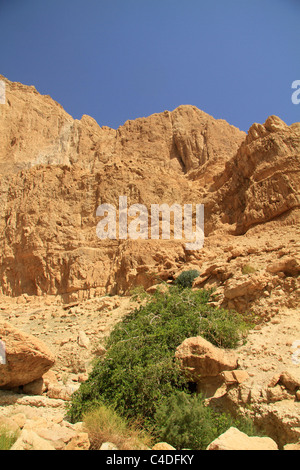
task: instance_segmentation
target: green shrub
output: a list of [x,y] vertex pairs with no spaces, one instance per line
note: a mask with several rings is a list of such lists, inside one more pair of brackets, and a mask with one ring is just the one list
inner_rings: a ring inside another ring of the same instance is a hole
[[183,288],[191,288],[193,284],[194,279],[198,277],[200,273],[199,271],[195,270],[189,270],[181,273],[178,277],[175,282],[175,284]]
[[257,435],[257,431],[250,420],[243,418],[234,419],[229,414],[216,412],[204,405],[203,399],[201,395],[190,395],[184,392],[179,392],[168,398],[158,406],[155,416],[155,430],[160,439],[167,442],[178,450],[186,448],[194,450],[205,450],[210,443],[232,426],[237,428],[248,435]]
[[68,416],[73,422],[81,420],[82,414],[96,407],[101,403],[114,406],[119,415],[142,419],[152,424],[157,404],[173,394],[177,390],[183,390],[188,386],[174,359],[175,349],[188,337],[201,335],[217,346],[232,348],[236,347],[246,327],[243,317],[236,313],[216,309],[208,304],[212,291],[184,289],[172,285],[167,293],[156,292],[146,303],[137,308],[116,325],[107,341],[107,353],[105,357],[97,360],[88,379],[73,396]]

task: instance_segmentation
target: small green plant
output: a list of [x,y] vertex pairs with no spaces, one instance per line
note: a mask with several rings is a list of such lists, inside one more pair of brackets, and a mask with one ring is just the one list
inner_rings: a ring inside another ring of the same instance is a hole
[[191,395],[184,392],[177,392],[159,405],[156,412],[155,419],[155,430],[160,439],[167,442],[179,450],[186,448],[194,450],[205,450],[210,443],[232,426],[237,428],[248,435],[257,435],[257,431],[249,419],[239,418],[235,419],[226,413],[218,413],[205,405],[202,395]]
[[247,264],[243,266],[242,270],[242,274],[244,275],[251,274],[257,271],[258,270],[254,267],[248,264]]
[[191,288],[193,284],[195,278],[196,278],[199,276],[200,272],[196,270],[189,270],[181,273],[177,278],[175,282],[175,284],[183,288]]
[[9,430],[4,427],[1,427],[0,430],[0,451],[5,450],[10,450],[13,445],[17,439],[18,438],[18,434]]

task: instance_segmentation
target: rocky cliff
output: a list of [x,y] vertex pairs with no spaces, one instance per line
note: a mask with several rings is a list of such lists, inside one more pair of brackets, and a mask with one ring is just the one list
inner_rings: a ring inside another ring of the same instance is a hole
[[[247,414],[282,446],[300,439],[299,387],[300,339],[299,309],[300,235],[300,122],[287,126],[279,117],[271,116],[262,124],[253,124],[247,134],[221,120],[217,120],[193,106],[181,106],[174,110],[127,122],[117,130],[98,125],[90,116],[76,121],[48,96],[42,96],[34,88],[11,82],[0,75],[6,86],[6,103],[0,105],[0,279],[1,319],[43,340],[54,351],[57,358],[54,385],[49,385],[46,397],[54,408],[78,384],[93,358],[99,354],[99,343],[109,332],[113,325],[132,309],[132,298],[121,295],[130,293],[133,287],[142,285],[151,292],[160,280],[170,281],[187,269],[197,269],[200,274],[193,284],[195,288],[215,288],[215,305],[252,315],[255,326],[246,343],[237,350],[237,370],[247,378],[241,383],[228,373],[221,388],[208,398],[213,406]],[[205,204],[205,241],[202,250],[186,250],[185,240],[117,239],[100,240],[96,234],[98,205],[108,203],[118,206],[119,196],[128,196],[128,207],[136,202],[150,208],[151,204]],[[41,400],[26,396],[17,400],[21,411],[29,402],[32,417],[32,407],[45,407],[45,418],[49,420],[48,402],[41,405]],[[15,414],[16,397],[0,396],[0,404],[8,405],[1,412]],[[66,388],[64,374],[70,374]]]
[[128,205],[139,203],[148,206],[156,203],[205,204],[206,247],[219,235],[223,241],[232,236],[231,244],[252,227],[275,221],[284,225],[296,224],[299,216],[299,177],[300,123],[288,127],[277,117],[269,117],[264,125],[254,124],[250,129],[248,135],[222,120],[217,120],[192,106],[181,106],[174,110],[127,122],[117,130],[99,126],[91,117],[83,116],[80,121],[75,120],[48,96],[42,96],[34,88],[11,82],[1,76],[6,85],[6,104],[0,106],[0,170],[1,174],[0,191],[1,208],[0,217],[0,289],[3,294],[11,296],[48,294],[61,296],[67,301],[108,293],[126,293],[135,285],[151,286],[159,275],[163,279],[171,278],[191,261],[201,267],[204,252],[188,252],[181,240],[100,240],[96,235],[97,218],[96,209],[102,202],[117,205],[120,194],[128,196]]

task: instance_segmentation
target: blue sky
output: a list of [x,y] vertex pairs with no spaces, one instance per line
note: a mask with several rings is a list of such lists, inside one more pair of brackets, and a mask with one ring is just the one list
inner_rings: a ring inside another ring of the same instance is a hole
[[99,124],[117,128],[127,120],[173,109],[182,104],[194,105],[216,118],[224,119],[246,132],[253,122],[263,122],[271,114],[279,115],[288,125],[300,120],[300,106],[292,103],[292,82],[300,79],[300,0],[42,0],[0,0],[0,73],[11,80],[35,86],[40,93],[50,95],[78,120],[84,113],[94,117]]

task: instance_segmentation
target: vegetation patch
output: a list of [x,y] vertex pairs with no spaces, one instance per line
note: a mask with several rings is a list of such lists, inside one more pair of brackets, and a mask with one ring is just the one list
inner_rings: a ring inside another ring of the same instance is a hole
[[190,395],[184,392],[178,392],[159,405],[155,417],[156,427],[156,431],[160,439],[169,443],[178,450],[188,448],[194,450],[205,450],[210,443],[232,426],[237,428],[249,436],[254,436],[258,434],[251,420],[242,417],[234,418],[230,415],[226,413],[219,413],[204,405],[204,398],[200,395]]
[[136,422],[129,422],[124,418],[118,415],[113,408],[101,405],[95,409],[90,411],[83,416],[83,421],[87,430],[91,444],[91,450],[99,450],[99,449],[103,443],[108,442],[112,443],[120,450],[142,450],[147,448],[152,445],[152,437],[142,429],[140,425]]
[[200,272],[196,270],[189,270],[181,273],[177,278],[175,282],[176,285],[181,287],[184,288],[191,288],[196,277],[197,278],[200,274]]
[[10,450],[13,445],[16,441],[18,437],[18,434],[9,430],[4,427],[1,427],[0,430],[0,451],[6,450]]
[[172,400],[180,391],[189,396],[188,385],[174,357],[176,348],[187,338],[200,335],[215,345],[224,348],[235,348],[245,336],[250,324],[239,313],[216,308],[208,303],[213,299],[213,291],[201,290],[193,290],[179,286],[170,286],[168,292],[163,293],[159,291],[150,296],[146,295],[145,301],[115,326],[106,344],[107,353],[105,357],[97,360],[88,379],[73,396],[68,415],[73,422],[80,421],[83,415],[103,407],[112,407],[117,414],[130,420],[138,420],[143,423],[144,428],[153,430],[160,437],[159,424],[160,406],[166,406],[166,399]]
[[254,267],[248,264],[247,264],[245,265],[244,265],[242,269],[242,273],[243,275],[252,274],[256,272],[257,272],[257,268]]

